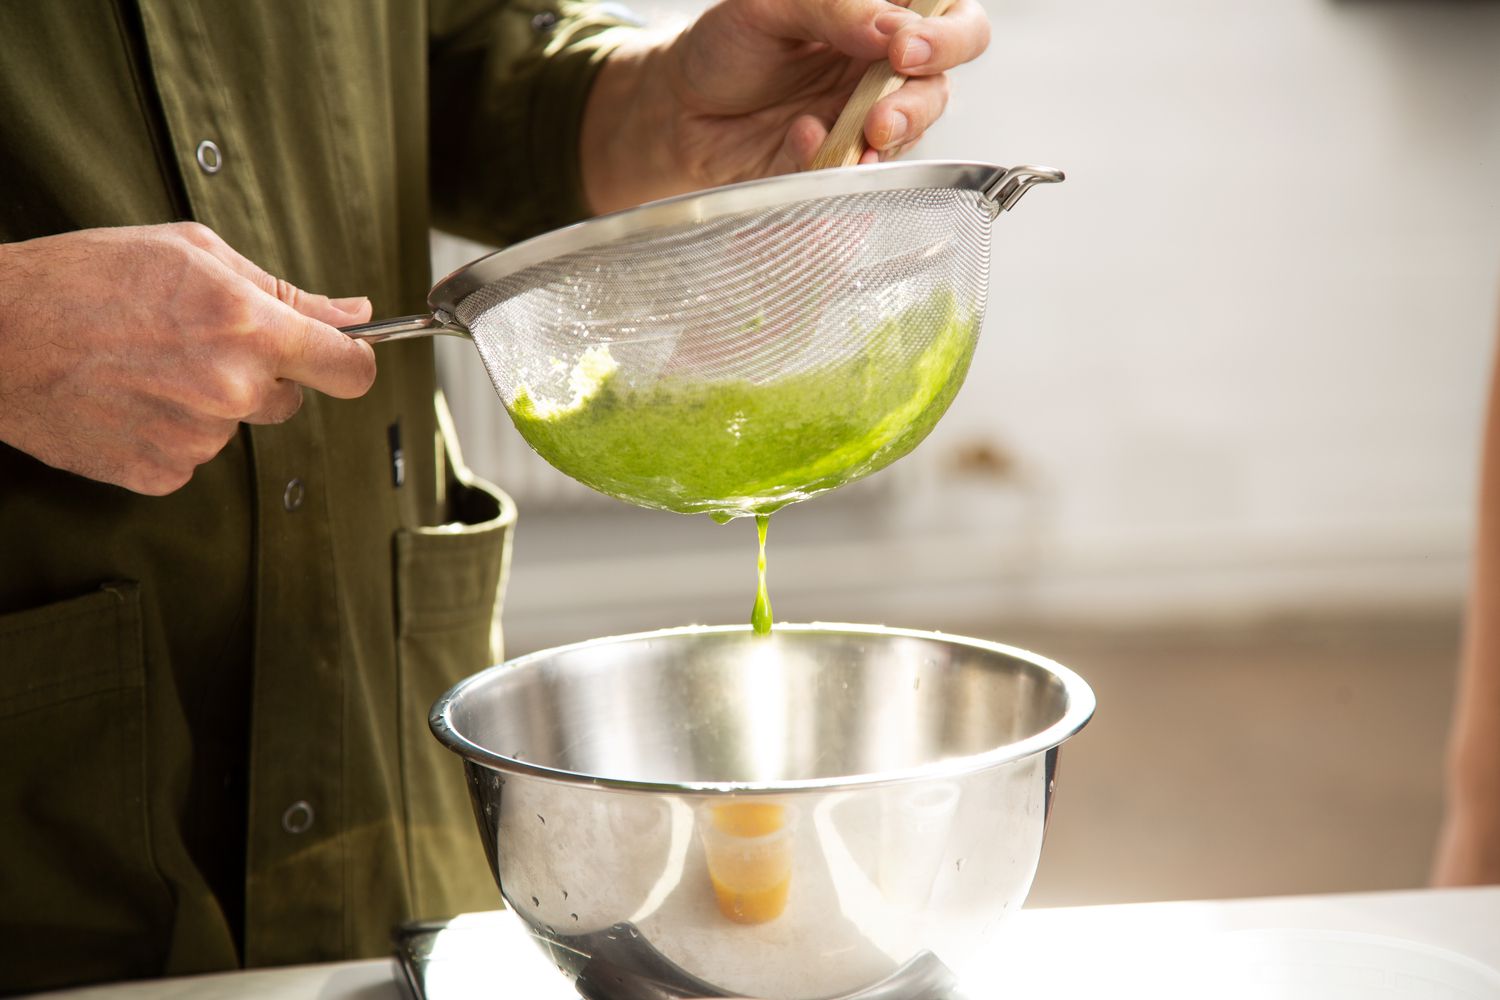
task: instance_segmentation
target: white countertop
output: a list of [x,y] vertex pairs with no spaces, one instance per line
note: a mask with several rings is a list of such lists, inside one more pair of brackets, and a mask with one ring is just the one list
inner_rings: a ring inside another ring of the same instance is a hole
[[[1401,939],[1451,951],[1500,970],[1500,887],[1024,910],[1011,922],[994,968],[1004,971],[1009,994],[1058,1000],[1097,996],[1100,984],[1109,983],[1111,997],[1151,994],[1141,977],[1171,965],[1180,957],[1241,931],[1294,929],[1349,932]],[[48,994],[49,1000],[307,1000],[408,1000],[393,960],[371,960],[122,984]],[[575,994],[507,914],[478,914],[462,919],[487,932],[486,982],[482,995],[495,1000],[570,1000]],[[991,992],[981,983],[966,990],[976,1000]],[[496,989],[494,970],[504,968],[505,990]]]

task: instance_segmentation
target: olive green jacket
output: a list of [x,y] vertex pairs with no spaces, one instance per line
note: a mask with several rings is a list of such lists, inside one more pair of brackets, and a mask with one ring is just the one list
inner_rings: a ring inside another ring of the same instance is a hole
[[[429,341],[381,346],[376,385],[363,399],[338,402],[310,392],[300,413],[285,425],[247,427],[179,492],[156,499],[60,472],[0,444],[0,993],[83,982],[386,953],[395,922],[498,904],[466,799],[461,768],[427,733],[427,708],[455,680],[489,663],[513,509],[493,487],[464,482],[443,456]],[[371,296],[377,317],[421,311],[428,285],[428,232],[433,225],[499,243],[572,221],[582,213],[576,134],[591,76],[617,33],[595,9],[552,0],[0,0],[0,243],[83,228],[198,219],[263,268],[319,293]],[[0,316],[0,337],[25,317]]]

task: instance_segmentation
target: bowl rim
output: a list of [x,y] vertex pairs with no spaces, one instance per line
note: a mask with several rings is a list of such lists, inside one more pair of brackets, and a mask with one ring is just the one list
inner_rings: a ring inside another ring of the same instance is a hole
[[771,633],[829,633],[936,640],[1017,659],[1046,670],[1062,683],[1067,698],[1064,712],[1056,722],[1022,740],[976,754],[951,757],[914,767],[851,775],[780,781],[713,781],[673,782],[620,778],[546,766],[489,750],[470,740],[454,727],[451,717],[455,703],[471,688],[498,674],[523,669],[541,669],[540,662],[590,647],[691,635],[751,632],[751,625],[684,626],[601,637],[539,650],[497,664],[463,679],[438,698],[429,712],[429,727],[440,743],[469,762],[502,772],[562,783],[661,793],[703,793],[769,795],[811,791],[829,791],[963,776],[1009,764],[1056,748],[1090,722],[1096,708],[1096,698],[1090,686],[1076,672],[1047,657],[1006,644],[943,632],[876,625],[814,622],[808,623],[776,623]]

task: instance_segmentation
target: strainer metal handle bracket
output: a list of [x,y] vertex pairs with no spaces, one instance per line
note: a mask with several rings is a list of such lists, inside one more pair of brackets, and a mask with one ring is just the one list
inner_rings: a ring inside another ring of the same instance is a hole
[[1041,183],[1054,183],[1063,181],[1066,175],[1060,170],[1036,165],[1020,165],[1005,170],[983,189],[983,194],[997,206],[997,213],[1011,209],[1032,186]]

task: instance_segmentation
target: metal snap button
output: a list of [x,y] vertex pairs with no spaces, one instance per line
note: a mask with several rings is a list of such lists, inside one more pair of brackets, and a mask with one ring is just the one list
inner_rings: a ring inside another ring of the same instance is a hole
[[311,805],[304,800],[298,800],[290,805],[284,812],[281,819],[281,825],[287,833],[295,835],[303,833],[311,827],[314,821],[314,811]]
[[220,149],[212,140],[205,139],[199,143],[196,149],[196,160],[201,169],[207,174],[216,174],[222,167],[223,159]]
[[533,30],[538,33],[543,33],[550,32],[556,25],[558,21],[558,15],[551,11],[544,11],[537,14],[532,18],[530,23]]
[[298,510],[303,505],[305,494],[304,486],[300,478],[293,478],[286,484],[283,494],[283,507],[289,512]]

